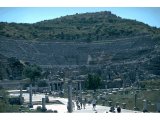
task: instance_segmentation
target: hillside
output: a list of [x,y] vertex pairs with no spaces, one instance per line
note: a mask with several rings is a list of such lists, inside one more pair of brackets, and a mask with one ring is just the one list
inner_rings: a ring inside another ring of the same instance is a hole
[[127,37],[149,35],[155,36],[159,34],[160,33],[160,29],[153,27],[151,27],[143,23],[139,22],[135,20],[123,19],[122,18],[115,15],[110,12],[104,12],[90,13],[80,14],[70,15],[50,20],[47,20],[32,24],[25,24],[9,23],[5,23],[1,22],[0,25],[0,35],[9,38],[17,39],[30,40],[34,41],[37,40],[45,41],[70,42],[84,42],[101,41],[110,39]]
[[[98,12],[96,13],[89,13],[72,15],[66,16],[51,20],[47,20],[32,24],[4,23],[0,23],[0,53],[8,57],[15,57],[20,60],[29,62],[32,64],[37,64],[44,68],[52,71],[52,74],[57,74],[57,70],[64,70],[64,68],[70,68],[74,71],[78,71],[80,75],[84,75],[90,73],[100,73],[103,80],[113,80],[121,77],[124,81],[133,83],[136,79],[137,75],[139,80],[158,79],[160,78],[160,64],[159,66],[160,58],[160,28],[151,27],[143,23],[133,20],[123,19],[119,17],[108,12]],[[2,69],[5,67],[1,67]]]

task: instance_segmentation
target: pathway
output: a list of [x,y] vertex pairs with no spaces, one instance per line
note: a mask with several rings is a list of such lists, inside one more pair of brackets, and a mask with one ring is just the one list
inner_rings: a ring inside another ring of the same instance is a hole
[[[60,113],[67,113],[67,105],[68,99],[66,98],[55,97],[49,96],[49,100],[52,101],[57,100],[61,102],[63,104],[46,104],[46,107],[49,111],[49,109],[52,110],[57,110],[59,114]],[[73,113],[96,113],[94,112],[100,113],[104,113],[109,112],[110,107],[103,106],[99,105],[96,106],[96,111],[92,109],[92,105],[87,104],[86,107],[86,109],[77,110],[76,105],[75,108],[73,111]],[[33,94],[32,99],[33,103],[36,102],[42,103],[41,102],[43,97],[44,99],[45,95],[46,94]],[[29,94],[27,93],[23,93],[24,100],[25,104],[28,104],[29,102]],[[135,111],[123,109],[120,111],[123,113],[135,113]],[[35,109],[38,107],[36,106],[41,106],[41,104],[35,104],[37,105],[33,105],[33,109]],[[11,94],[12,96],[16,96],[20,95],[16,93],[15,94]]]

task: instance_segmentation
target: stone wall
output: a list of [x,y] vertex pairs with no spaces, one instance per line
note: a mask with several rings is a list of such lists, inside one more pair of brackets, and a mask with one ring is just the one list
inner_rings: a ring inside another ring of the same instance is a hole
[[[149,70],[150,68],[150,61],[158,56],[159,52],[155,48],[156,43],[148,36],[140,37],[136,37],[120,39],[107,40],[102,42],[85,43],[63,42],[46,42],[30,41],[18,40],[0,39],[0,53],[8,57],[15,57],[23,61],[27,61],[33,64],[37,64],[44,68],[54,72],[59,71],[63,68],[72,68],[72,70],[76,70],[80,71],[80,74],[87,74],[87,73],[100,71],[103,79],[111,79],[111,80],[119,78],[124,79],[129,79],[134,76],[135,77],[136,71],[140,74],[138,76],[141,80],[145,79],[149,79],[153,77],[151,76],[158,77],[150,74],[152,74]],[[133,78],[133,82],[135,78]]]

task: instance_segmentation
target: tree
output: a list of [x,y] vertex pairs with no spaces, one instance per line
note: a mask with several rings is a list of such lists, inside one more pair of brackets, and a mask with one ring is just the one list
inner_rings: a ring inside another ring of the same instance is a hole
[[48,85],[46,81],[39,81],[38,83],[38,87],[47,87]]
[[92,42],[91,35],[91,33],[88,33],[87,36],[86,42],[88,43]]
[[31,84],[35,85],[36,79],[37,78],[41,77],[41,73],[42,71],[40,67],[36,65],[28,65],[30,66],[26,66],[24,69],[23,73],[25,77],[30,78],[31,82],[30,80]]
[[85,83],[85,87],[90,90],[94,90],[94,91],[100,87],[101,81],[101,77],[100,79],[99,75],[96,75],[88,74],[88,77]]

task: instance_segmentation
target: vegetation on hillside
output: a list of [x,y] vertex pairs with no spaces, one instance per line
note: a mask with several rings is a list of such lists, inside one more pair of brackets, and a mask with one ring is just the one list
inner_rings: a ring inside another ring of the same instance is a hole
[[37,78],[41,77],[41,73],[42,71],[40,67],[36,65],[30,65],[28,62],[24,63],[16,58],[14,57],[9,58],[4,56],[0,54],[0,80],[8,79],[11,80],[21,80],[25,78],[30,78],[32,84],[34,84],[34,83],[36,79]]
[[156,36],[160,33],[160,29],[159,29],[155,27],[151,27],[148,25],[141,22],[135,21],[137,20],[122,19],[122,18],[115,15],[110,12],[105,11],[103,12],[89,13],[81,14],[69,15],[62,17],[50,20],[46,20],[32,24],[12,23],[7,23],[1,22],[0,25],[0,35],[4,37],[16,39],[34,40],[49,41],[47,40],[53,41],[57,41],[62,42],[60,41],[73,42],[86,42],[99,41],[116,38],[127,37],[142,35],[151,35]]
[[37,77],[38,79],[41,75],[42,70],[41,69],[39,66],[35,65],[28,65],[30,66],[26,66],[23,71],[24,76],[28,78],[30,78],[30,83],[34,85],[35,85],[36,79]]
[[142,88],[149,89],[159,89],[160,87],[160,80],[159,79],[157,80],[152,80],[140,81],[140,85]]
[[0,54],[0,80],[7,79],[13,80],[14,79],[22,79],[22,72],[24,68],[24,66],[18,59],[14,57],[8,58]]
[[88,74],[88,77],[86,81],[85,80],[85,85],[86,89],[90,90],[94,90],[94,91],[100,87],[102,81],[99,75],[96,75]]

